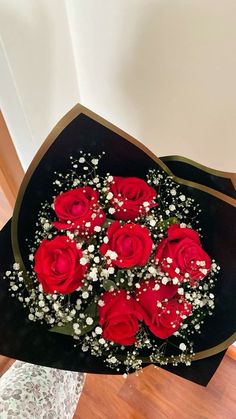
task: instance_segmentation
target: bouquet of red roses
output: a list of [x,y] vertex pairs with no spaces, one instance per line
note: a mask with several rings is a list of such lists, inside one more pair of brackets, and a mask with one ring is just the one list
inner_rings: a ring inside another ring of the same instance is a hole
[[162,171],[150,170],[145,178],[114,176],[108,173],[104,176],[99,175],[99,160],[105,156],[93,156],[81,153],[77,159],[71,158],[71,169],[65,174],[57,173],[54,182],[55,193],[50,202],[43,202],[38,217],[34,241],[29,244],[29,258],[32,268],[26,273],[18,263],[13,264],[13,271],[7,271],[6,275],[10,281],[11,293],[29,308],[28,318],[34,322],[46,323],[53,332],[72,335],[82,350],[96,356],[102,356],[107,364],[119,371],[119,365],[126,365],[126,371],[139,369],[145,363],[163,364],[170,363],[175,365],[181,362],[190,365],[193,355],[192,335],[200,332],[205,316],[210,315],[214,308],[214,296],[212,292],[219,267],[202,248],[198,215],[201,210],[195,201],[181,192],[181,187]]

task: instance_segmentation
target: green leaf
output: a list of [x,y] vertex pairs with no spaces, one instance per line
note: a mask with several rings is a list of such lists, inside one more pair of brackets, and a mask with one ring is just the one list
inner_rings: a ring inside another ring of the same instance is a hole
[[[129,289],[128,282],[128,277],[126,271],[127,270],[119,270],[116,275],[114,279],[119,288],[125,289]],[[120,283],[121,278],[125,279],[124,280],[124,282]]]
[[117,289],[117,287],[114,281],[106,279],[104,279],[103,282],[103,288],[107,291],[108,291],[112,288]]
[[115,220],[114,219],[106,218],[105,223],[104,221],[103,227],[106,228],[110,226],[110,224],[114,222]]
[[122,277],[125,277],[125,270],[118,270],[118,271],[114,279],[115,279],[116,282],[119,282]]
[[[51,332],[62,334],[66,335],[73,336],[74,332],[73,327],[73,323],[70,322],[62,326],[55,326],[48,330]],[[93,324],[91,325],[87,325],[84,321],[83,324],[81,320],[80,325],[81,334],[78,336],[81,336],[91,331],[97,326],[98,322],[98,318],[95,318]]]
[[55,326],[48,330],[51,332],[60,333],[60,334],[69,335],[73,335],[74,331],[73,330],[73,323],[69,322],[61,326]]
[[[84,311],[85,317],[84,319],[77,319],[77,323],[79,323],[81,334],[80,336],[85,334],[89,332],[95,328],[98,323],[98,309],[97,302],[93,301],[95,302],[90,303]],[[55,326],[50,329],[50,332],[53,332],[71,336],[74,334],[73,323],[74,322],[69,322],[61,326]],[[90,316],[93,320],[93,324],[91,325],[87,325],[86,322],[86,318]]]
[[85,309],[84,313],[89,316],[93,318],[97,317],[98,315],[98,309],[97,302],[92,302],[92,303],[88,305],[89,306]]
[[90,332],[91,331],[96,327],[98,323],[98,319],[95,319],[92,325],[89,325],[85,324],[81,325],[81,334],[78,336],[81,336],[85,334]]
[[179,220],[177,217],[169,217],[169,218],[159,222],[158,225],[158,227],[162,230],[166,231],[170,225],[175,224],[179,224],[180,221]]

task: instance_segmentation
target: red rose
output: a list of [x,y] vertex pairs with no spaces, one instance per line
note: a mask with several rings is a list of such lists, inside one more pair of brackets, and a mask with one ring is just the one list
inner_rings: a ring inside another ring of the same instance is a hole
[[147,213],[149,209],[157,205],[154,200],[156,196],[156,191],[143,180],[139,178],[133,177],[118,177],[114,176],[112,182],[109,186],[109,190],[113,195],[110,201],[112,206],[115,210],[114,215],[113,213],[115,219],[128,220],[133,220],[139,216]]
[[162,271],[169,274],[170,278],[176,278],[180,281],[187,279],[192,283],[205,277],[211,269],[211,260],[207,253],[202,249],[198,233],[190,228],[180,228],[178,224],[173,224],[168,229],[167,234],[167,238],[165,238],[158,244],[156,252],[156,262],[159,264]]
[[114,221],[107,230],[107,243],[103,243],[100,248],[100,252],[108,258],[108,260],[111,264],[120,268],[128,268],[136,266],[144,266],[149,259],[153,243],[148,229],[138,224],[126,224],[121,226],[118,221]]
[[98,192],[89,186],[85,186],[68,191],[57,196],[54,201],[54,209],[59,220],[53,223],[56,228],[64,230],[78,230],[82,234],[90,235],[94,233],[94,226],[102,226],[106,218],[105,213],[100,206],[98,201],[99,197]]
[[157,284],[153,278],[148,281],[141,282],[141,288],[136,291],[136,297],[138,302],[143,310],[144,316],[144,321],[154,335],[162,339],[166,339],[179,329],[185,317],[191,314],[191,304],[177,294],[178,287],[172,284],[169,285]]
[[138,321],[143,318],[141,309],[134,298],[130,297],[124,289],[117,292],[107,292],[101,297],[101,301],[103,301],[104,306],[99,306],[99,323],[103,330],[102,336],[107,340],[109,340],[121,345],[131,345],[136,342],[135,336],[138,331],[139,327]]
[[82,285],[87,266],[85,265],[81,265],[80,260],[83,256],[82,250],[77,248],[75,242],[70,240],[65,236],[58,236],[52,240],[43,240],[40,245],[35,254],[35,264],[34,269],[38,279],[46,293],[52,293],[56,291],[63,294],[67,294],[73,292]]

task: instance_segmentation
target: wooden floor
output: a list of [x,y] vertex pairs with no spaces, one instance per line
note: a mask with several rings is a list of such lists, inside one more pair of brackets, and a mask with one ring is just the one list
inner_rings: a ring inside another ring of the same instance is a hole
[[119,376],[115,376],[87,375],[86,381],[83,392],[80,399],[74,419],[172,419],[176,418],[187,419],[236,419],[236,362],[226,355],[216,373],[207,387],[205,388],[169,373],[161,369],[155,369],[151,366],[147,368],[138,377],[131,375],[126,379]]

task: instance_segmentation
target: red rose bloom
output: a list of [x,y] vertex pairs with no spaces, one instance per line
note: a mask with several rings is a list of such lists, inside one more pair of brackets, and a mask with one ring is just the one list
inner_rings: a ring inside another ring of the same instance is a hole
[[46,293],[52,293],[56,291],[63,294],[67,294],[73,292],[82,285],[87,266],[80,264],[80,260],[83,256],[82,250],[77,248],[75,242],[70,240],[65,236],[58,236],[52,240],[43,240],[40,245],[35,254],[35,264],[34,269],[38,279]]
[[[108,242],[101,245],[100,252],[107,257],[109,262],[114,266],[121,268],[128,268],[136,266],[144,266],[149,259],[153,243],[148,229],[138,224],[126,224],[121,226],[118,221],[114,221],[107,230],[107,234]],[[111,255],[115,255],[115,258]]]
[[164,238],[158,245],[156,251],[156,263],[159,264],[162,271],[169,274],[171,278],[176,278],[182,281],[185,279],[189,279],[190,283],[200,280],[206,276],[210,270],[211,266],[211,260],[207,253],[202,249],[198,233],[190,228],[180,228],[178,224],[173,224],[168,229],[167,234],[167,238]]
[[141,308],[136,302],[134,298],[130,297],[125,290],[121,290],[118,292],[106,292],[101,298],[104,304],[103,306],[99,306],[99,323],[103,330],[102,336],[107,340],[114,342],[121,345],[131,345],[136,342],[135,336],[139,328],[139,320],[141,321],[143,317]]
[[153,278],[148,281],[141,282],[141,288],[136,291],[136,297],[138,302],[143,310],[144,317],[144,321],[154,335],[162,339],[166,339],[179,329],[185,317],[191,314],[191,304],[177,294],[178,287],[172,284],[169,285],[157,284]]
[[143,180],[139,178],[133,177],[119,177],[114,176],[112,182],[109,186],[109,190],[113,195],[111,201],[112,206],[115,210],[114,217],[115,219],[128,220],[133,220],[139,216],[147,213],[149,209],[157,205],[154,200],[156,196],[156,191]]
[[53,223],[56,228],[64,230],[78,230],[83,236],[84,232],[88,235],[94,234],[94,226],[102,226],[106,218],[105,212],[103,211],[98,202],[99,196],[98,192],[89,186],[85,186],[68,191],[57,196],[54,202],[54,209],[59,220]]

